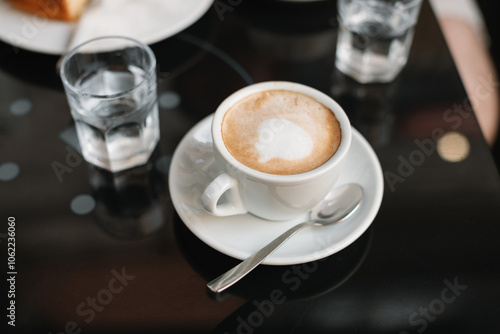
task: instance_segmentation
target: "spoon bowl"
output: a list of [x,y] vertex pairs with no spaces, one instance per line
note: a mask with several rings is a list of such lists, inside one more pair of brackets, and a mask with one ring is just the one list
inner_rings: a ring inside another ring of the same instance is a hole
[[346,219],[354,213],[360,204],[363,197],[363,188],[357,184],[347,184],[334,189],[328,193],[324,200],[314,207],[310,215],[310,221],[316,225],[327,225],[340,222]]
[[324,199],[311,211],[309,220],[298,224],[286,231],[247,259],[217,278],[208,283],[207,287],[214,292],[221,292],[234,284],[246,275],[261,263],[278,248],[299,231],[310,226],[325,226],[335,224],[343,221],[354,213],[360,205],[364,194],[363,189],[359,184],[345,184],[330,191]]

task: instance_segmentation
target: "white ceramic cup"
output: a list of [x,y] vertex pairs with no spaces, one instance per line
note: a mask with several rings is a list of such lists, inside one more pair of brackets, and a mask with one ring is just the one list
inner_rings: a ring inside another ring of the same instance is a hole
[[[216,110],[212,124],[212,131],[215,161],[221,172],[206,188],[201,198],[202,205],[211,214],[217,216],[226,216],[249,213],[267,220],[286,220],[291,219],[307,212],[319,203],[333,187],[342,171],[343,164],[351,143],[351,126],[348,118],[343,109],[329,96],[313,88],[297,83],[278,81],[264,82],[251,85],[237,91],[225,99]],[[241,163],[232,156],[225,146],[222,137],[222,122],[225,114],[235,103],[249,95],[259,92],[269,90],[284,90],[293,91],[305,94],[313,98],[331,110],[339,121],[342,134],[340,146],[335,154],[324,164],[310,171],[298,174],[288,175],[278,175],[261,172],[250,168]]]

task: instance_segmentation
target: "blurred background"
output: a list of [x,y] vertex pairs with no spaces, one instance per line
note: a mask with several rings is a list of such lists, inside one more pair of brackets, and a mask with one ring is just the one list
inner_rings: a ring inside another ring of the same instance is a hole
[[[498,19],[498,12],[497,8],[498,2],[494,1],[486,0],[476,0],[484,17],[485,23],[489,33],[490,39],[490,50],[493,61],[496,67],[497,77],[499,77],[500,59],[500,40],[499,36],[500,28],[500,23]],[[500,165],[500,141],[498,136],[493,147],[493,152],[497,165],[497,169]]]

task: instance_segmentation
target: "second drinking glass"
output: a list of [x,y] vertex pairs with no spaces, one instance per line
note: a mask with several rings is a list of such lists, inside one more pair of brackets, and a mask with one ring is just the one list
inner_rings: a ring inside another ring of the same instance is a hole
[[338,9],[339,29],[336,56],[336,67],[345,74],[362,83],[379,82],[383,83],[392,81],[400,72],[406,63],[412,42],[414,29],[418,16],[422,0],[338,0]]

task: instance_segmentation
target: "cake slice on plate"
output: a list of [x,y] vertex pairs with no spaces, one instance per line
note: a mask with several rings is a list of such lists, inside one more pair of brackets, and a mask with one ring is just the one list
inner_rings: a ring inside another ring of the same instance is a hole
[[51,19],[69,21],[75,21],[80,17],[89,0],[7,0],[11,5],[20,10],[33,14]]

